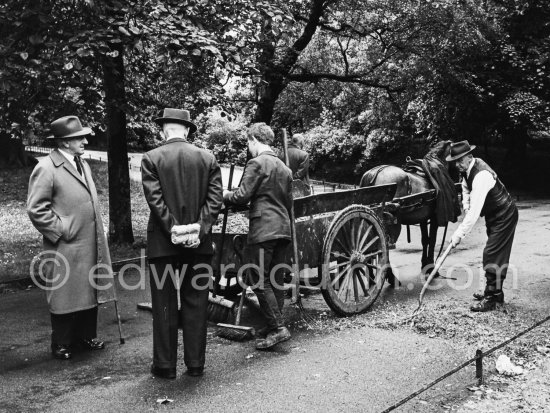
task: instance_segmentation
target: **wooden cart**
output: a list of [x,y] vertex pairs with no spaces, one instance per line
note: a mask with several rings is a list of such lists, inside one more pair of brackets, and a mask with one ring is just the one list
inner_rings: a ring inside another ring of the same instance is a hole
[[[317,274],[317,276],[301,280],[303,283],[320,287],[324,298],[331,309],[338,314],[344,316],[365,312],[376,300],[386,279],[386,272],[389,268],[388,247],[389,240],[384,223],[384,213],[386,202],[393,200],[396,188],[396,184],[390,184],[349,190],[305,196],[294,200],[294,211],[300,273]],[[217,251],[212,268],[221,268],[221,273],[227,280],[237,275],[241,267],[247,263],[246,234],[226,234],[222,255],[220,253],[222,234],[214,233],[214,241]],[[287,262],[292,263],[290,248]]]

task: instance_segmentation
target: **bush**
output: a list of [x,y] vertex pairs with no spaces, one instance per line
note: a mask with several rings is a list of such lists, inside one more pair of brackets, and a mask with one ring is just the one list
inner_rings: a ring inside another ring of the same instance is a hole
[[217,113],[215,112],[210,113],[198,119],[200,134],[199,132],[194,142],[212,151],[220,163],[233,162],[243,166],[246,161],[246,152],[247,148],[246,127],[244,120],[238,117],[234,119],[222,111]]

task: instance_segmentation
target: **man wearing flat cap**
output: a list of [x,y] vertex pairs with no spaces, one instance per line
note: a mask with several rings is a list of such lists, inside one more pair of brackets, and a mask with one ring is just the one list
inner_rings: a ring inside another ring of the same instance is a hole
[[[207,312],[210,276],[209,268],[213,253],[211,229],[222,207],[222,184],[220,167],[211,153],[188,142],[187,136],[197,130],[195,124],[190,121],[190,113],[186,110],[167,108],[155,121],[162,129],[161,135],[165,140],[161,146],[144,154],[142,161],[142,181],[145,198],[151,210],[147,230],[147,252],[149,263],[153,318],[153,364],[150,371],[157,377],[172,379],[176,377],[178,320],[181,316],[183,330],[184,358],[188,376],[199,376],[203,374],[205,359],[207,324]],[[178,293],[182,308],[178,310]]]
[[463,205],[465,216],[462,222],[452,236],[451,243],[455,248],[471,230],[480,216],[485,216],[488,239],[483,252],[483,267],[485,272],[486,282],[485,292],[474,294],[474,298],[480,302],[470,308],[475,312],[484,312],[494,310],[497,303],[504,303],[502,285],[506,277],[516,227],[518,220],[518,210],[512,198],[496,174],[483,160],[473,157],[472,152],[476,147],[464,141],[451,144],[451,153],[447,156],[446,160],[455,164],[462,177]]
[[109,251],[100,212],[96,189],[89,166],[81,157],[92,129],[82,126],[77,116],[65,116],[51,123],[52,140],[56,142],[57,148],[40,160],[31,174],[28,191],[27,212],[34,226],[43,236],[44,253],[40,256],[45,264],[39,267],[40,274],[31,274],[41,277],[45,283],[52,324],[52,355],[59,359],[71,359],[73,350],[101,350],[105,344],[97,339],[97,285],[94,278],[99,272],[112,272]]

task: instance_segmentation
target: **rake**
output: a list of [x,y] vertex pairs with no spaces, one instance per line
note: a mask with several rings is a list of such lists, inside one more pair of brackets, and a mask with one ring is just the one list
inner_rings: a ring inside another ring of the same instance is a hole
[[419,302],[418,306],[411,316],[413,318],[418,315],[421,311],[423,303],[423,298],[426,290],[428,286],[437,273],[443,263],[447,257],[453,247],[452,243],[450,243],[445,251],[441,257],[437,260],[435,265],[424,285],[419,296]]

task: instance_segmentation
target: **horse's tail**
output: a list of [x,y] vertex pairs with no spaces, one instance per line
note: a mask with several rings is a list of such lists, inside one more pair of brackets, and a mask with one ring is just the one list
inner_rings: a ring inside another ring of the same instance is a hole
[[360,183],[360,187],[365,187],[372,186],[374,185],[379,173],[385,168],[390,165],[379,165],[365,172],[361,179]]

